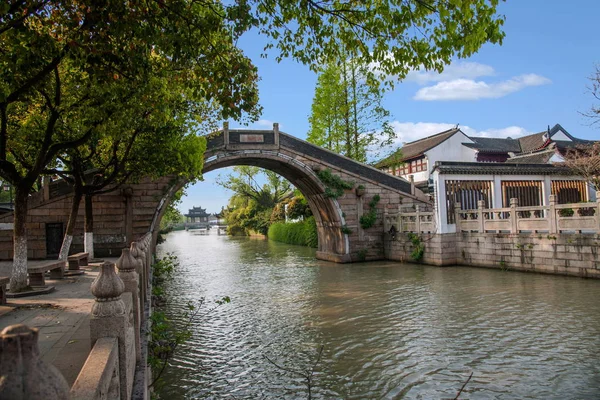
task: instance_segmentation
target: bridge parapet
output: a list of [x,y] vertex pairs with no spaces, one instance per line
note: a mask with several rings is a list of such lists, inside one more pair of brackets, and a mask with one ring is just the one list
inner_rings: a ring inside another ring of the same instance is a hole
[[258,130],[230,129],[225,121],[223,129],[209,136],[207,140],[207,152],[223,149],[228,150],[262,149],[269,150],[279,149],[279,128],[277,123],[274,123],[273,130]]

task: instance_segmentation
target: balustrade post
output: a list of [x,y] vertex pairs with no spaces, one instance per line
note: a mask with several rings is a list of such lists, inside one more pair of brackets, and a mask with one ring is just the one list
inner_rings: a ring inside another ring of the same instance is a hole
[[[146,234],[143,241],[143,250],[146,256],[146,265],[148,270],[151,268],[152,264],[152,254],[151,243],[152,237],[150,234]],[[145,284],[147,288],[149,284],[148,280],[148,276],[147,274]]]
[[229,146],[229,124],[228,122],[224,122],[223,125],[224,144],[224,146],[226,150]]
[[52,365],[41,360],[38,345],[38,329],[21,324],[7,326],[0,334],[0,377],[0,399],[29,400],[67,400],[69,396],[69,385],[61,373]]
[[420,233],[421,232],[420,225],[420,207],[419,205],[415,205],[415,212],[416,216],[415,223],[415,227],[416,233]]
[[596,232],[597,234],[600,233],[600,198],[598,198],[596,204],[595,216],[596,222]]
[[136,269],[138,262],[133,256],[128,248],[124,248],[120,257],[116,262],[116,266],[119,272],[118,275],[124,283],[124,291],[132,293],[134,331],[135,337],[135,343],[136,361],[139,362],[141,358],[140,335],[140,315],[139,282],[139,278]]
[[519,202],[518,198],[510,198],[510,209],[511,207],[510,213],[511,233],[518,233],[518,218],[516,209],[518,206]]
[[454,206],[454,214],[455,218],[456,232],[461,232],[460,223],[461,222],[460,219],[461,203],[460,202],[456,202]]
[[485,201],[483,200],[478,200],[478,229],[480,233],[484,233],[486,232],[485,227],[485,223],[483,214],[483,210],[485,206]]
[[138,274],[138,279],[140,302],[140,309],[144,310],[146,300],[146,296],[147,288],[144,283],[146,282],[146,276],[148,272],[145,266],[144,259],[145,256],[141,250],[141,246],[139,242],[132,242],[130,246],[130,253],[135,259],[137,264],[136,267]]
[[150,271],[151,266],[149,263],[148,259],[146,243],[145,239],[141,239],[138,243],[138,247],[140,250],[143,258],[144,270],[144,278],[142,284],[144,288],[144,292],[147,293],[148,287],[148,282]]
[[548,217],[549,223],[549,233],[557,233],[558,231],[557,223],[556,208],[556,196],[554,195],[550,195],[549,198],[549,213]]
[[91,285],[91,292],[96,298],[92,308],[90,324],[90,332],[91,346],[93,347],[97,340],[101,338],[110,337],[118,339],[120,394],[122,399],[130,399],[133,383],[133,375],[135,367],[135,353],[133,328],[130,324],[130,317],[127,312],[127,308],[121,296],[125,287],[124,283],[115,272],[115,264],[105,261],[101,266],[100,273]]

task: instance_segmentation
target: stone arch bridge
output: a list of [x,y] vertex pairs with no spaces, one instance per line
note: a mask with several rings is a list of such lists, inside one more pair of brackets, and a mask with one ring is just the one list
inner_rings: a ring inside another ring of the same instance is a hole
[[[400,204],[427,203],[425,196],[409,182],[279,131],[278,124],[274,124],[273,130],[230,130],[226,123],[223,129],[208,136],[205,157],[204,172],[237,165],[250,165],[272,170],[287,179],[303,193],[315,217],[318,231],[319,246],[316,254],[317,258],[337,262],[384,259],[383,228],[383,214],[385,208],[396,210]],[[170,197],[187,182],[174,182],[170,177],[138,183],[94,199],[94,231],[95,253],[98,257],[116,254],[129,242],[151,230],[156,241],[158,226]],[[48,254],[46,234],[48,224],[66,224],[70,207],[69,188],[60,182],[53,182],[30,201],[31,207],[28,223],[30,258],[45,258]],[[345,181],[354,182],[354,188],[346,191],[338,198],[327,197],[325,193],[327,186],[319,179],[317,171],[327,169]],[[375,195],[379,195],[376,224],[368,229],[363,229],[359,222],[360,217],[369,210],[369,203]],[[0,231],[0,259],[12,258],[12,243],[9,250],[5,231]],[[73,246],[77,251],[82,247],[83,213],[78,220],[80,226],[75,231]],[[2,215],[0,222],[9,222],[10,216]],[[358,191],[358,186],[365,188]]]

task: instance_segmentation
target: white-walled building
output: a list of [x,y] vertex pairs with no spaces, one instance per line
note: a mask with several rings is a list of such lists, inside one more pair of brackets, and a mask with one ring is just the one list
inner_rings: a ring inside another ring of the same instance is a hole
[[413,142],[407,143],[394,154],[376,164],[377,168],[415,182],[415,186],[432,195],[440,233],[454,232],[454,206],[459,203],[462,210],[476,209],[479,200],[483,200],[486,208],[496,208],[509,207],[510,198],[517,198],[521,206],[535,206],[548,205],[550,195],[555,195],[559,204],[583,202],[596,200],[596,192],[581,178],[559,164],[568,150],[582,144],[589,144],[594,142],[573,137],[557,123],[552,129],[515,139],[511,138],[495,138],[469,137],[457,127]]
[[455,232],[454,209],[459,202],[461,210],[472,210],[478,208],[478,201],[483,200],[485,209],[510,207],[510,198],[517,198],[521,207],[549,205],[550,195],[554,195],[558,204],[577,203],[597,200],[595,190],[580,177],[576,176],[566,167],[552,164],[494,163],[438,162],[434,167],[432,175],[436,217],[438,233],[446,233]]
[[389,173],[409,180],[414,180],[416,186],[421,189],[427,191],[431,175],[436,162],[446,162],[450,161],[492,163],[550,163],[562,161],[562,156],[569,147],[592,142],[576,138],[569,134],[560,124],[556,124],[553,128],[534,134],[515,139],[511,138],[499,138],[469,137],[457,127],[439,133],[419,140],[404,144],[396,153],[375,164],[376,167]]

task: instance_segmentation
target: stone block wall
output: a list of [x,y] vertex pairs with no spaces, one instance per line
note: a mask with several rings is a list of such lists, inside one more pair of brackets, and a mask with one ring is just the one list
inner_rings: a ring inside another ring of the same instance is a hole
[[600,256],[599,251],[600,235],[572,234],[564,233],[558,234],[536,233],[506,234],[484,233],[472,233],[464,232],[457,235],[457,247],[458,251],[457,264],[495,268],[539,272],[545,273],[595,278],[600,278]]
[[388,233],[386,233],[386,258],[392,260],[403,262],[419,262],[429,265],[442,266],[453,265],[457,265],[457,244],[455,234],[443,234],[423,233],[419,235],[420,241],[424,247],[423,258],[419,261],[412,259],[411,254],[415,248],[407,233],[396,233],[394,238]]
[[[355,189],[345,191],[343,196],[337,199],[346,226],[351,232],[347,234],[350,250],[350,258],[352,262],[370,260],[381,260],[386,258],[386,252],[384,246],[384,239],[383,218],[385,209],[397,210],[400,205],[413,205],[414,199],[402,196],[391,190],[365,180],[357,180],[357,177],[347,174],[342,171],[331,168],[333,172],[345,181],[356,182],[355,186],[361,185],[365,188],[363,196],[357,196]],[[370,211],[369,204],[377,194],[380,198],[376,208],[377,217],[372,227],[365,229],[360,225],[360,217]]]
[[[594,278],[600,278],[600,235],[592,234],[571,234],[523,233],[519,234],[475,233],[464,232],[453,234],[420,234],[421,242],[424,246],[422,263],[436,266],[459,265],[546,273]],[[385,235],[386,258],[403,262],[414,262],[410,255],[414,247],[406,233],[398,233],[393,241],[389,234]]]

